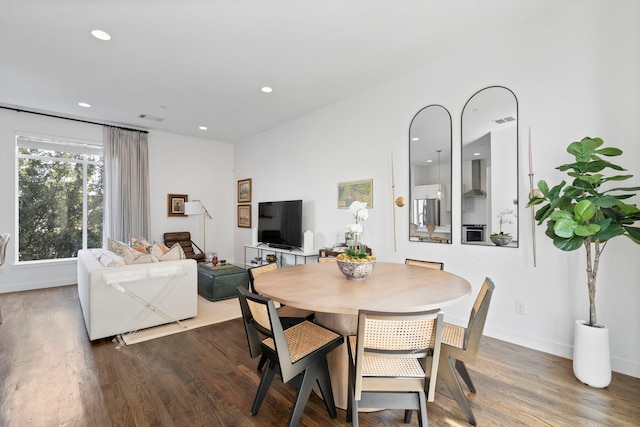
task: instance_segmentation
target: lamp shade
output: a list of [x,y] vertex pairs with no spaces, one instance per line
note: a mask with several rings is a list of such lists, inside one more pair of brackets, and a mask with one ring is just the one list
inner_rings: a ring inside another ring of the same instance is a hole
[[201,202],[199,201],[194,201],[190,202],[185,202],[184,207],[184,214],[187,215],[202,215],[203,213],[203,206]]

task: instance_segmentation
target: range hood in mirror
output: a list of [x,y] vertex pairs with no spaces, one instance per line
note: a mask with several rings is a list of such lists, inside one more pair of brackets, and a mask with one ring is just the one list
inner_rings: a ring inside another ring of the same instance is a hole
[[471,163],[471,167],[472,189],[464,194],[464,197],[486,197],[486,192],[481,189],[481,160],[473,160]]

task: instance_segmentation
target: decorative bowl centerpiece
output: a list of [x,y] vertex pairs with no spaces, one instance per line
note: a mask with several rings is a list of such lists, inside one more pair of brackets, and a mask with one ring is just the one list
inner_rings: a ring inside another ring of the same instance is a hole
[[372,273],[376,263],[375,259],[370,261],[365,260],[351,261],[344,261],[339,259],[344,254],[339,254],[336,262],[339,270],[345,275],[347,279],[354,280],[363,280]]
[[359,235],[363,232],[363,227],[360,223],[368,218],[367,203],[355,201],[348,207],[354,216],[356,222],[347,226],[347,231],[353,238],[350,247],[346,249],[344,253],[338,255],[336,261],[339,269],[349,280],[362,280],[372,273],[376,262],[376,258],[367,254],[366,248],[359,245]]

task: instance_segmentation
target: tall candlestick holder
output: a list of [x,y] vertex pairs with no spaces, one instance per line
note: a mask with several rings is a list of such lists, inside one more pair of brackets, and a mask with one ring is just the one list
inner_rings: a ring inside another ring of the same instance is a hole
[[[531,209],[531,217],[532,237],[533,255],[533,259],[534,267],[538,266],[537,265],[536,248],[536,235],[535,228],[536,230],[535,215],[535,208],[532,204]],[[532,198],[534,189],[533,185],[534,173],[528,173],[529,178],[530,190],[529,196],[530,200]]]

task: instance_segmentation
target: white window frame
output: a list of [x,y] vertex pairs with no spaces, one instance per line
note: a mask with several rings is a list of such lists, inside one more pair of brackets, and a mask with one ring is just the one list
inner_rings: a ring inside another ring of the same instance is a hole
[[[56,161],[56,157],[46,156],[39,156],[20,154],[19,148],[38,148],[46,150],[64,151],[78,154],[95,155],[102,156],[104,165],[104,147],[101,141],[91,141],[65,137],[58,137],[21,132],[15,135],[15,206],[15,233],[16,239],[14,259],[16,265],[51,263],[65,263],[77,259],[72,257],[49,259],[20,261],[19,252],[19,199],[20,195],[19,180],[19,159],[21,158]],[[59,161],[83,164],[82,217],[82,249],[87,249],[88,236],[87,229],[87,164],[99,164],[101,163],[86,158],[80,159],[60,159]]]

